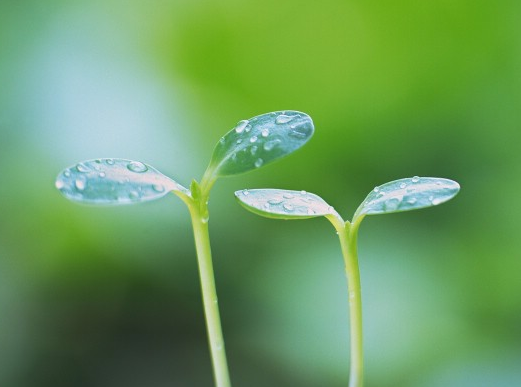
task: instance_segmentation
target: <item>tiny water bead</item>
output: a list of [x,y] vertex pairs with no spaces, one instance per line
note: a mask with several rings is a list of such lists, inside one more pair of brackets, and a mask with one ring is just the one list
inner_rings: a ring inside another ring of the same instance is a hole
[[401,189],[403,189],[407,187],[407,184],[405,183],[401,183],[400,186]]
[[114,165],[115,163],[115,161],[113,159],[109,158],[110,159],[106,159],[106,164],[109,165]]
[[290,193],[284,193],[283,196],[283,198],[288,199],[293,199],[294,197],[294,195]]
[[157,193],[161,193],[165,191],[165,187],[163,185],[159,184],[154,184],[152,187],[154,191],[159,192]]
[[283,207],[285,211],[289,211],[290,212],[294,210],[294,208],[291,204],[285,203],[284,202]]
[[372,190],[376,193],[378,193],[380,190],[380,188],[378,187],[376,187]]
[[63,189],[65,186],[65,184],[63,180],[56,180],[55,185],[55,187],[59,190]]
[[256,160],[254,164],[256,168],[258,168],[262,166],[264,162],[263,159],[260,158]]
[[255,155],[258,149],[258,146],[255,145],[250,148],[250,153],[253,155]]
[[235,132],[239,134],[243,132],[249,123],[249,121],[247,120],[242,120],[236,125],[235,129]]
[[277,139],[269,141],[265,143],[264,142],[263,149],[268,152],[274,149],[281,141]]
[[269,129],[263,129],[261,132],[261,136],[265,138],[268,137],[270,132],[269,133]]
[[250,138],[250,142],[253,143],[255,143],[257,141],[258,137],[257,136],[253,136]]
[[410,180],[414,183],[416,183],[420,181],[420,177],[419,176],[415,176]]
[[105,178],[106,177],[106,173],[104,172],[100,172],[99,175],[100,178]]
[[84,173],[88,173],[90,170],[87,166],[82,163],[78,163],[80,164],[77,164],[76,169],[79,172]]
[[75,180],[74,184],[77,190],[81,191],[85,190],[86,186],[86,181],[83,179],[82,179],[79,178]]
[[127,166],[128,169],[133,172],[139,173],[143,173],[147,171],[148,169],[146,165],[140,162],[136,161],[131,161]]

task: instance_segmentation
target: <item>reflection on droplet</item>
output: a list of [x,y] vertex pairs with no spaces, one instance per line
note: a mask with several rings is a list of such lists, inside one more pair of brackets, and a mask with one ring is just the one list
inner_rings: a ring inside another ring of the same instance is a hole
[[65,184],[64,184],[63,180],[56,180],[55,185],[55,186],[58,190],[62,190],[60,189],[64,188]]
[[140,173],[146,172],[148,169],[146,165],[140,162],[135,161],[131,161],[127,166],[128,169],[133,172]]
[[85,165],[82,163],[78,163],[80,164],[77,164],[76,168],[78,172],[85,173],[89,172],[89,168]]
[[268,137],[269,133],[269,129],[263,129],[261,132],[261,136],[264,137]]
[[243,140],[242,139],[238,139],[236,142],[236,144],[238,144],[242,143]]
[[372,190],[376,193],[378,193],[380,189],[379,187],[376,187]]
[[257,140],[258,139],[257,136],[253,136],[250,138],[250,142],[253,143],[255,143]]
[[82,179],[76,179],[75,182],[75,186],[77,190],[82,191],[86,188],[86,181]]
[[68,170],[67,170],[62,174],[66,177],[70,177],[71,176],[71,172]]
[[401,190],[402,189],[406,188],[407,184],[405,183],[401,183],[400,186]]
[[235,130],[235,132],[240,134],[241,133],[242,133],[248,124],[250,122],[247,120],[242,120],[236,125]]
[[115,163],[113,159],[107,159],[105,160],[108,165],[114,165]]
[[434,205],[438,205],[438,204],[442,203],[442,200],[440,198],[436,198],[432,200],[432,204]]
[[301,195],[305,195],[308,193],[304,190],[300,191]]
[[260,158],[256,160],[254,164],[255,167],[258,168],[262,166],[264,162],[263,159]]
[[413,197],[407,200],[408,205],[409,204],[415,204],[417,200],[417,199]]
[[415,183],[419,182],[420,178],[419,176],[415,176],[410,180],[414,183]]
[[100,172],[99,175],[100,178],[102,178],[106,177],[106,173],[104,172]]
[[282,115],[277,116],[276,121],[275,119],[276,124],[284,124],[289,122],[295,118],[297,116],[289,116],[284,114],[280,114]]

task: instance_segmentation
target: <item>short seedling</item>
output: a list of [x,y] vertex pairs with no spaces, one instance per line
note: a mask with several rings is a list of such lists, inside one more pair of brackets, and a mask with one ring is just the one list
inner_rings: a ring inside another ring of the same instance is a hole
[[211,188],[218,178],[247,172],[261,167],[291,153],[304,145],[313,136],[314,128],[311,118],[307,115],[296,111],[280,111],[257,116],[249,120],[242,120],[217,143],[210,162],[200,183],[194,180],[188,189],[161,173],[156,169],[141,162],[121,159],[109,158],[85,161],[66,169],[60,173],[56,181],[56,186],[66,198],[78,202],[97,205],[116,205],[137,203],[160,198],[173,191],[188,207],[191,217],[197,252],[205,315],[215,382],[217,387],[230,387],[230,382],[217,301],[208,230],[208,201]]
[[351,222],[345,221],[333,208],[317,195],[303,191],[297,191],[274,189],[258,189],[237,191],[235,195],[241,205],[253,213],[263,216],[276,219],[304,219],[324,216],[333,224],[339,237],[343,256],[348,284],[350,319],[351,353],[351,361],[349,383],[349,387],[362,387],[363,383],[362,311],[360,278],[357,253],[357,237],[360,224],[366,215],[384,214],[419,209],[438,205],[449,200],[457,194],[460,188],[457,182],[446,179],[415,176],[390,182],[373,189],[356,211]]

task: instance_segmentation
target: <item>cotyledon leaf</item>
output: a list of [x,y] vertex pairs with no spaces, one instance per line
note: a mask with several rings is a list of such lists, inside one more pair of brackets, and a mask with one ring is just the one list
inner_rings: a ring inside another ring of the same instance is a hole
[[73,201],[89,204],[115,205],[136,203],[160,198],[172,191],[179,191],[189,195],[188,190],[154,168],[141,162],[122,159],[106,158],[81,162],[62,171],[58,176],[55,184],[57,189],[67,198]]
[[225,176],[239,174],[258,168],[293,152],[303,146],[311,137],[314,131],[313,122],[307,114],[296,111],[278,111],[257,116],[248,120],[242,120],[229,132],[221,138],[214,150],[208,170],[215,176]]
[[236,191],[235,195],[240,204],[249,211],[262,216],[278,219],[299,219],[323,216],[335,214],[335,210],[319,196],[305,191],[299,191],[275,189],[253,189]]
[[429,177],[420,177],[416,176],[411,178],[406,178],[386,183],[373,189],[368,195],[356,212],[354,218],[365,215],[382,214],[414,210],[438,205],[447,201],[454,197],[459,192],[460,188],[458,183],[449,179]]

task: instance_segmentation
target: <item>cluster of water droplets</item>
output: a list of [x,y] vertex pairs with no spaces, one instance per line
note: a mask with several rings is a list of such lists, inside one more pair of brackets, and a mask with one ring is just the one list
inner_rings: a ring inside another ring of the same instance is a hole
[[362,212],[368,214],[403,211],[438,205],[452,198],[459,191],[459,185],[451,180],[438,178],[420,178],[418,175],[411,178],[394,181],[374,188],[364,203],[364,208]]
[[234,129],[222,137],[214,154],[214,159],[224,165],[223,170],[235,171],[239,169],[258,168],[266,163],[294,150],[301,146],[311,135],[313,131],[312,121],[307,115],[293,111],[283,111],[270,113],[258,116],[248,120],[242,120],[238,122]]
[[291,217],[302,217],[323,216],[331,213],[333,209],[319,197],[305,191],[297,191],[266,189],[258,189],[254,190],[244,190],[236,192],[236,197],[248,206],[266,213],[286,216]]
[[57,189],[68,198],[75,201],[96,204],[124,204],[149,200],[161,197],[173,190],[187,190],[155,169],[140,162],[120,159],[107,158],[82,162],[72,167],[65,169],[58,177],[55,184]]

